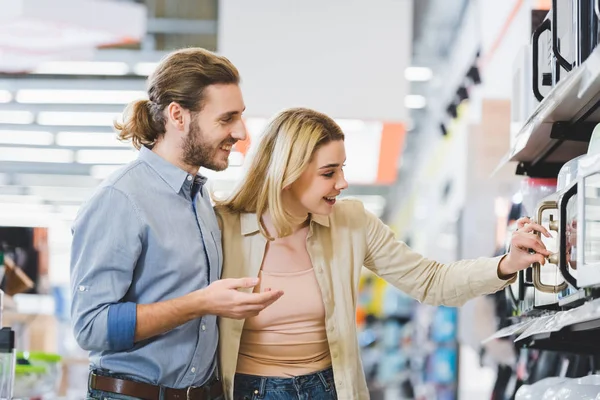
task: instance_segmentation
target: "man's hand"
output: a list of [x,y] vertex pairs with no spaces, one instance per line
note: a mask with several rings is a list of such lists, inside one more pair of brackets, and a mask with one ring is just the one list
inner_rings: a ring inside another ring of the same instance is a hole
[[510,246],[510,250],[507,256],[502,259],[498,269],[499,277],[504,278],[509,277],[515,273],[528,267],[535,262],[539,262],[543,266],[546,261],[546,257],[552,254],[545,246],[535,232],[539,232],[547,237],[552,237],[547,229],[540,225],[531,221],[529,218],[525,217],[517,220],[517,230],[513,233]]
[[199,305],[202,309],[204,314],[216,315],[222,317],[237,319],[243,319],[255,316],[261,311],[276,301],[283,295],[283,291],[277,290],[268,290],[261,293],[248,293],[237,290],[243,288],[252,288],[258,284],[259,278],[241,278],[239,279],[222,279],[214,282],[204,289],[198,291]]

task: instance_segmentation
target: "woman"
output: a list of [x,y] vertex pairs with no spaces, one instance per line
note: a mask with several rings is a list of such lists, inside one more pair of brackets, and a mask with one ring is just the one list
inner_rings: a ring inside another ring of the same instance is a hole
[[521,229],[513,236],[511,253],[503,257],[461,261],[445,265],[426,259],[395,239],[391,230],[357,201],[336,199],[347,186],[343,170],[345,160],[344,135],[339,126],[330,118],[313,110],[298,108],[281,112],[270,122],[252,160],[246,177],[230,198],[216,205],[221,224],[224,255],[223,278],[258,276],[261,281],[253,291],[281,290],[285,293],[279,300],[256,316],[243,321],[220,319],[220,360],[227,399],[369,399],[359,355],[355,318],[358,285],[361,268],[365,266],[401,290],[422,302],[458,306],[471,298],[496,291],[506,286],[517,271],[525,268],[535,261],[543,263],[549,252],[533,233],[538,230],[548,235],[544,227],[521,220]]

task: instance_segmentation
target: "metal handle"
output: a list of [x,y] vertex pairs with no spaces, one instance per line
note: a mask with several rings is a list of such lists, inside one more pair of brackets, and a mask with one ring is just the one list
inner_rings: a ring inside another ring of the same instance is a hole
[[566,282],[567,282],[575,288],[578,288],[577,283],[577,279],[570,274],[567,262],[567,238],[566,234],[567,230],[567,212],[566,207],[570,198],[577,194],[578,185],[576,183],[562,195],[559,200],[559,216],[560,220],[559,241],[559,261],[558,265],[561,273]]
[[538,101],[542,101],[544,98],[539,89],[539,39],[541,34],[546,31],[551,29],[551,20],[547,19],[536,28],[533,34],[532,41],[532,71],[533,69],[532,83],[533,87],[532,87],[534,95]]
[[[533,286],[538,290],[545,293],[558,293],[567,288],[567,283],[565,282],[559,285],[547,285],[542,283],[541,278],[541,265],[538,261],[532,264],[533,274]],[[541,223],[542,219],[542,215],[545,210],[558,209],[558,205],[556,201],[548,200],[550,201],[545,201],[537,208],[537,222]],[[550,263],[558,265],[558,254],[553,254],[547,258]],[[541,238],[541,233],[536,231],[536,235]]]
[[557,10],[558,4],[558,0],[552,0],[552,13],[553,29],[551,29],[552,33],[552,51],[558,62],[566,71],[571,71],[573,66],[573,65],[566,60],[560,53],[558,39],[558,21],[557,23],[558,14]]
[[559,221],[554,220],[553,216],[551,215],[550,214],[549,229],[549,230],[557,232],[559,232]]
[[600,18],[600,0],[595,0],[594,3],[594,10],[596,15],[599,20]]

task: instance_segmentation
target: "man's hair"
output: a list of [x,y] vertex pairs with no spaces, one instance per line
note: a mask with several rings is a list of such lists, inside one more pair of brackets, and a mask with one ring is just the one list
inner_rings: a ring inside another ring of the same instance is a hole
[[183,108],[196,112],[202,110],[205,89],[211,85],[220,84],[239,84],[240,79],[238,71],[232,63],[226,58],[201,48],[189,48],[176,51],[171,53],[161,60],[155,71],[148,77],[148,100],[138,100],[129,104],[125,110],[123,117],[123,122],[116,122],[115,127],[121,140],[131,140],[133,145],[138,149],[143,145],[151,148],[165,132],[166,116],[164,112],[167,106],[173,102],[177,103]]

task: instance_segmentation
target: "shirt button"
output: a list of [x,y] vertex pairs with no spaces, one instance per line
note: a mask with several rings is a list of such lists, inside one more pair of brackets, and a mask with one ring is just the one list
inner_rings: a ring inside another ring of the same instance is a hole
[[323,268],[320,267],[318,270],[319,273],[323,273]]
[[187,178],[188,181],[192,181],[193,177],[190,175],[188,175]]
[[206,330],[206,326],[204,324],[201,326],[201,330],[204,331]]
[[192,373],[195,373],[196,372],[196,368],[194,367],[192,367],[191,370]]
[[334,358],[337,358],[338,357],[338,353],[337,352],[333,352],[333,354],[332,354]]
[[337,383],[338,386],[343,386],[343,381],[341,380],[340,379]]
[[78,287],[79,292],[80,291],[84,291],[86,290],[85,286],[82,285]]

